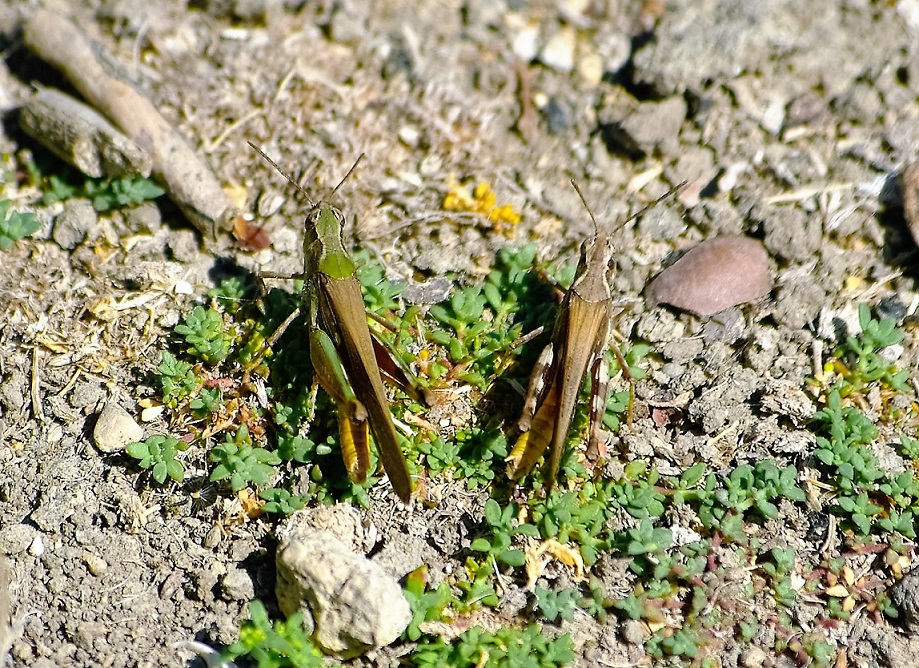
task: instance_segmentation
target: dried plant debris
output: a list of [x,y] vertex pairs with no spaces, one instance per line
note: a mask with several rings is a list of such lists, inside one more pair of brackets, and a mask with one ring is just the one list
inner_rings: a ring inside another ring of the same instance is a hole
[[50,150],[88,176],[98,178],[105,176],[112,177],[149,176],[151,168],[151,158],[133,142],[121,133],[96,111],[72,97],[54,89],[41,89],[20,110],[19,121],[23,130]]
[[772,280],[766,251],[759,241],[744,236],[722,236],[705,241],[688,252],[675,263],[660,273],[646,288],[646,295],[653,304],[664,303],[706,317],[736,305],[752,302],[768,294],[772,288]]
[[206,235],[216,236],[218,232],[231,230],[237,212],[211,170],[173,128],[147,98],[137,91],[112,64],[114,60],[109,56],[71,21],[48,10],[40,10],[29,19],[24,28],[24,42],[34,53],[62,72],[87,101],[107,116],[151,156],[153,174],[166,186],[168,194],[191,222]]

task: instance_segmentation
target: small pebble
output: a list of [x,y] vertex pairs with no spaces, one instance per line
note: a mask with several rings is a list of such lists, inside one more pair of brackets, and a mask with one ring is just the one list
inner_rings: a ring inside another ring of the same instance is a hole
[[782,129],[785,123],[786,113],[788,102],[784,96],[776,94],[769,100],[766,108],[762,115],[760,122],[761,126],[773,135],[778,136]]
[[329,28],[329,35],[332,41],[339,43],[352,43],[357,42],[366,37],[367,31],[365,24],[366,18],[352,13],[339,8],[333,15]]
[[538,45],[539,29],[538,25],[529,25],[517,31],[513,39],[512,48],[515,55],[523,61],[530,62],[536,58],[538,51]]
[[37,531],[34,527],[24,524],[14,524],[3,529],[0,533],[0,551],[8,555],[15,555],[26,551],[34,541]]
[[577,67],[577,72],[584,81],[590,85],[596,85],[600,83],[603,75],[604,65],[602,57],[595,50],[591,49],[578,58]]
[[573,28],[569,27],[561,30],[550,38],[540,53],[539,58],[542,63],[551,68],[564,73],[572,72],[575,62],[576,34]]
[[899,612],[899,621],[906,633],[914,637],[919,636],[919,573],[913,571],[894,584],[890,591],[891,600]]
[[106,397],[106,392],[100,383],[94,380],[85,380],[76,383],[70,396],[70,403],[74,408],[87,409],[87,412],[91,412],[101,404]]
[[678,152],[680,128],[688,113],[687,103],[682,96],[674,96],[658,101],[643,102],[619,120],[619,125],[626,141],[626,147],[631,141],[642,154],[650,154],[658,150],[666,154]]
[[155,405],[143,409],[140,416],[142,422],[150,422],[156,419],[164,412],[165,408],[163,405]]
[[785,127],[791,127],[816,122],[827,116],[829,112],[825,101],[823,97],[814,91],[808,91],[790,100],[786,114]]
[[257,210],[260,217],[267,218],[277,213],[281,208],[285,201],[285,197],[274,190],[267,190],[262,192],[258,199]]
[[108,563],[102,558],[92,553],[86,552],[83,556],[83,560],[91,574],[95,576],[101,576],[107,571]]
[[622,637],[625,642],[634,645],[641,645],[644,640],[644,634],[642,624],[636,620],[625,620],[620,627]]
[[420,136],[420,132],[416,127],[407,125],[401,127],[398,132],[399,139],[408,147],[417,147]]
[[453,283],[447,279],[442,277],[434,277],[422,283],[412,282],[409,283],[401,296],[408,304],[435,304],[447,299],[453,290]]
[[244,601],[249,601],[255,597],[254,586],[252,579],[247,572],[241,569],[231,567],[229,571],[221,578],[221,587],[225,598],[229,600]]
[[741,665],[745,668],[760,668],[765,665],[768,660],[767,654],[761,649],[755,646],[751,646],[742,654],[740,659]]
[[740,161],[730,164],[718,180],[718,188],[720,192],[730,192],[737,186],[740,176],[750,170],[750,164],[745,161]]
[[897,8],[897,12],[910,29],[914,31],[919,31],[919,3],[915,0],[902,0],[896,4]]
[[159,208],[154,202],[144,202],[124,210],[126,227],[136,232],[143,232],[156,233],[162,226],[162,216]]
[[707,317],[733,306],[754,301],[768,294],[772,287],[766,251],[759,241],[741,236],[722,236],[705,241],[688,252],[675,263],[660,273],[646,288],[646,295],[653,304],[665,303],[696,314],[702,317]]
[[414,59],[409,49],[396,41],[383,62],[381,74],[384,79],[392,79],[401,73],[407,76],[411,75],[415,67]]
[[443,160],[440,156],[432,155],[427,155],[421,162],[419,166],[419,175],[430,178],[440,173],[443,167]]
[[114,402],[108,402],[100,414],[93,432],[93,437],[97,448],[104,453],[113,453],[122,451],[129,443],[139,441],[143,436],[143,430],[137,423],[130,414]]
[[45,551],[45,548],[41,534],[37,534],[34,538],[32,542],[29,547],[28,551],[32,556],[39,557],[43,555]]
[[222,541],[223,535],[222,527],[215,523],[208,532],[203,541],[204,548],[212,549],[216,548],[220,543]]
[[603,64],[604,73],[616,74],[623,70],[628,64],[631,58],[632,50],[632,43],[630,37],[623,32],[616,31],[598,34],[597,39],[598,48]]
[[174,230],[168,240],[168,246],[176,260],[180,262],[192,264],[200,257],[199,242],[195,232],[188,230]]
[[66,250],[72,250],[86,239],[98,226],[98,216],[90,201],[86,199],[74,198],[65,202],[61,213],[55,218],[52,233],[53,240],[62,248]]
[[570,124],[569,114],[567,108],[562,104],[558,102],[556,98],[551,98],[541,110],[546,119],[548,129],[550,134],[556,135],[564,131]]

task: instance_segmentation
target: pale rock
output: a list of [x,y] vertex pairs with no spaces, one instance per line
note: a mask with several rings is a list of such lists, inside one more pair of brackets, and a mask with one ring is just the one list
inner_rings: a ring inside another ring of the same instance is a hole
[[761,649],[755,646],[750,646],[740,657],[741,665],[745,668],[760,668],[766,665],[769,659],[768,655]]
[[785,123],[787,106],[789,101],[783,96],[777,94],[770,97],[760,119],[760,123],[763,128],[775,136],[779,135]]
[[83,555],[83,560],[91,574],[95,576],[101,576],[108,570],[108,563],[101,557],[90,552],[86,551]]
[[692,249],[672,265],[660,273],[648,286],[645,292],[650,303],[655,304],[665,303],[696,314],[702,317],[708,317],[730,307],[755,301],[767,295],[773,286],[766,250],[758,240],[742,236],[726,235],[706,240]]
[[621,634],[624,641],[629,644],[637,646],[642,644],[644,641],[644,632],[642,624],[637,620],[626,619],[620,626]]
[[901,18],[914,33],[919,32],[919,1],[915,0],[899,0],[896,7],[897,12]]
[[143,436],[143,430],[137,423],[130,414],[115,402],[109,402],[103,409],[99,416],[93,432],[93,437],[97,448],[104,453],[113,453],[122,451],[129,443],[139,441]]
[[34,538],[32,542],[29,547],[28,552],[33,556],[38,557],[42,556],[45,552],[45,548],[42,535],[38,533]]
[[566,73],[573,70],[575,62],[576,40],[576,32],[571,26],[562,29],[550,38],[540,53],[539,58],[542,63],[555,70]]
[[526,24],[521,26],[513,32],[514,36],[512,43],[512,49],[515,55],[522,61],[529,62],[535,59],[538,53],[539,27],[537,24]]
[[376,529],[369,523],[365,523],[362,513],[352,505],[344,503],[300,510],[293,514],[276,530],[278,541],[285,542],[296,534],[318,531],[325,531],[330,533],[345,545],[348,550],[361,554],[369,552],[374,546],[372,538],[376,533]]
[[276,593],[280,610],[288,616],[301,611],[308,629],[312,620],[314,639],[323,650],[343,658],[349,658],[394,642],[408,626],[413,616],[397,580],[363,556],[352,551],[330,532],[322,530],[293,532],[279,547],[277,554],[277,576]]
[[675,96],[659,101],[642,103],[631,109],[621,117],[610,119],[619,130],[619,141],[628,152],[638,155],[647,155],[659,151],[665,154],[676,154],[679,149],[679,132],[688,112],[686,101],[682,96]]
[[602,79],[604,68],[603,60],[599,53],[591,47],[588,47],[583,50],[578,59],[577,66],[577,71],[581,78],[587,83],[591,85],[596,85],[600,83]]

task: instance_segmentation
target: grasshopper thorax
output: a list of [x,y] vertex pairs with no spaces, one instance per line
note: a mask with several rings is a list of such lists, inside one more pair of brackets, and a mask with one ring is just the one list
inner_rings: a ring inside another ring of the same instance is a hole
[[581,254],[575,280],[571,288],[575,293],[589,301],[601,301],[611,295],[611,283],[615,268],[615,249],[610,235],[599,231],[582,243]]
[[341,211],[326,201],[319,201],[311,209],[305,222],[304,244],[305,272],[308,276],[321,272],[333,278],[345,278],[353,275],[356,267],[344,247],[343,236],[344,217]]

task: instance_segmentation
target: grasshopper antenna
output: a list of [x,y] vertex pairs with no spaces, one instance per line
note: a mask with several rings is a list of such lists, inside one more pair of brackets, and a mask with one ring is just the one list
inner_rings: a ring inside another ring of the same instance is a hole
[[572,178],[570,181],[586,209],[595,227],[595,234],[599,232],[599,226],[590,207],[576,181]]
[[336,194],[339,189],[344,183],[352,174],[356,169],[365,156],[365,154],[361,153],[356,160],[350,169],[332,191],[329,196],[329,200]]
[[261,157],[274,167],[277,172],[284,176],[286,180],[298,190],[311,206],[313,206],[313,200],[299,184],[299,183],[291,177],[288,173],[281,169],[279,165],[255,144],[247,140],[248,145],[262,156]]
[[[292,185],[299,191],[311,206],[314,204],[313,200],[292,176],[280,168],[280,166],[262,150],[252,142],[247,140],[250,147],[260,154],[263,159],[265,160]],[[329,198],[333,197],[344,183],[352,174],[365,156],[362,152],[347,173],[335,187],[330,194]]]
[[[627,223],[646,213],[668,198],[680,191],[687,185],[688,181],[685,180],[670,189],[658,198],[627,218],[623,223]],[[595,226],[595,232],[600,228],[583,194],[575,180],[569,180],[579,196]]]
[[671,188],[665,193],[652,202],[648,204],[638,211],[627,218],[625,224],[639,217],[655,207],[659,204],[684,188],[687,184],[689,180],[685,180]]

